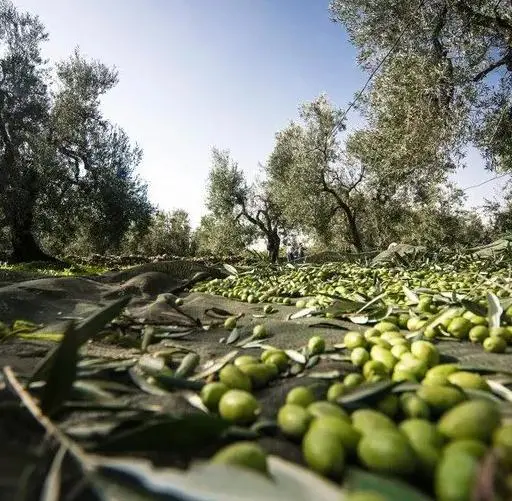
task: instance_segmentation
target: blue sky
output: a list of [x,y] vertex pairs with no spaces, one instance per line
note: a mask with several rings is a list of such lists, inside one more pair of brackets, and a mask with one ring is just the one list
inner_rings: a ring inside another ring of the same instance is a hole
[[[195,226],[205,211],[203,202],[212,146],[229,149],[251,180],[257,171],[258,162],[264,162],[273,147],[274,134],[296,116],[299,104],[325,91],[338,106],[346,106],[366,78],[357,68],[355,51],[348,41],[342,27],[329,21],[327,0],[14,0],[18,8],[38,14],[51,35],[43,51],[52,61],[66,58],[77,45],[85,55],[117,67],[121,83],[103,99],[105,116],[123,127],[144,150],[144,159],[139,169],[140,175],[148,182],[150,199],[164,209],[185,208],[189,213]],[[477,154],[468,156],[468,167],[455,178],[462,187],[474,185],[493,176],[483,170]],[[470,207],[481,205],[484,197],[500,195],[500,182],[494,182],[468,191]],[[349,125],[356,125],[356,115],[349,116]]]

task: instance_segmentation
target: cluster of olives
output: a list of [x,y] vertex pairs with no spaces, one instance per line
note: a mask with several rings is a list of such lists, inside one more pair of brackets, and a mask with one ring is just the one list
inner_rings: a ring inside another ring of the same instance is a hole
[[387,291],[388,301],[403,305],[407,302],[403,290],[404,285],[410,289],[425,288],[440,292],[451,291],[481,295],[488,291],[494,292],[498,297],[509,297],[511,281],[509,277],[510,267],[505,264],[499,265],[491,262],[481,263],[477,262],[458,267],[445,264],[432,266],[427,265],[414,269],[400,269],[385,267],[365,267],[347,263],[329,263],[321,265],[307,265],[296,268],[285,267],[268,276],[260,270],[222,280],[218,279],[196,285],[195,291],[204,292],[251,303],[265,302],[291,304],[291,298],[318,296],[319,301],[326,299],[322,294],[335,295],[353,299],[360,297],[372,297],[383,291]]
[[[332,478],[341,478],[348,464],[356,464],[376,473],[402,477],[432,493],[441,501],[462,501],[469,500],[482,457],[493,449],[508,470],[508,488],[512,493],[512,424],[503,420],[487,380],[478,373],[462,369],[456,364],[441,364],[436,338],[449,337],[483,345],[485,351],[502,354],[512,342],[512,307],[505,308],[498,327],[484,313],[488,305],[483,293],[492,292],[499,297],[507,297],[510,284],[506,274],[489,280],[500,267],[491,263],[485,270],[480,263],[466,263],[408,270],[388,268],[365,268],[348,264],[332,264],[283,269],[271,277],[258,277],[258,273],[200,284],[196,290],[248,302],[295,304],[296,308],[314,307],[320,310],[333,304],[332,295],[357,300],[386,292],[385,302],[393,306],[393,313],[370,327],[348,331],[342,341],[355,370],[331,384],[320,400],[308,386],[297,386],[289,392],[275,416],[280,435],[301,445],[303,461],[314,471]],[[267,385],[288,371],[293,362],[285,350],[265,349],[260,356],[240,356],[221,370],[216,381],[206,384],[200,395],[207,408],[234,424],[248,426],[258,421],[262,406],[252,391]],[[251,467],[268,474],[265,452],[256,442],[239,442],[222,449],[212,460]],[[354,408],[345,403],[359,388],[389,380],[406,384],[397,386],[365,405]],[[437,291],[456,291],[474,299],[470,310],[451,299],[444,300],[433,292],[419,295],[418,301],[411,301],[404,291],[404,286],[412,290],[421,287]],[[326,342],[316,335],[307,345],[308,354],[323,354]],[[377,493],[347,495],[350,500],[380,501],[384,498]],[[256,326],[252,336],[262,339],[269,335],[265,326]],[[328,318],[343,316],[331,308],[322,313]],[[232,329],[236,324],[236,319],[227,319],[225,326]],[[272,313],[275,307],[266,303],[263,313]]]
[[[469,500],[480,460],[494,446],[508,467],[512,468],[512,424],[503,423],[497,404],[492,400],[468,397],[467,389],[489,390],[487,382],[480,374],[458,370],[455,364],[437,364],[439,356],[434,346],[428,343],[414,345],[418,359],[426,364],[427,370],[421,369],[423,383],[414,391],[390,392],[380,397],[372,408],[360,408],[351,412],[339,402],[342,397],[361,384],[375,379],[375,375],[389,374],[389,368],[382,362],[368,360],[363,367],[364,374],[352,373],[331,385],[323,399],[318,400],[310,387],[298,386],[289,391],[276,417],[280,433],[291,441],[300,442],[304,461],[314,472],[334,478],[341,478],[347,463],[358,464],[373,472],[402,477],[429,487],[440,501]],[[261,405],[251,391],[266,384],[287,367],[289,362],[285,352],[276,349],[263,351],[259,359],[252,356],[240,356],[220,370],[217,381],[206,384],[201,391],[202,402],[212,411],[234,424],[248,426],[256,421],[261,412]],[[213,461],[226,462],[267,472],[266,455],[258,444],[245,441],[228,446],[217,453]]]
[[[328,477],[341,478],[347,464],[357,464],[377,473],[403,477],[435,493],[437,500],[446,501],[469,499],[481,458],[494,446],[508,467],[512,469],[512,424],[503,422],[486,379],[478,373],[462,370],[455,364],[440,364],[440,354],[436,344],[424,339],[410,341],[400,330],[400,326],[420,321],[416,317],[393,316],[361,332],[349,330],[343,338],[355,371],[331,383],[322,399],[318,399],[308,386],[298,386],[290,390],[275,417],[279,432],[289,440],[300,443],[304,462],[313,470]],[[238,426],[249,426],[257,421],[262,411],[261,404],[252,392],[267,385],[287,371],[292,363],[284,349],[264,349],[260,356],[240,355],[218,372],[216,380],[205,384],[200,395],[206,408]],[[268,474],[265,451],[256,443],[245,441],[228,446],[216,454],[212,460],[253,468]],[[381,396],[370,406],[352,411],[343,405],[343,398],[363,385],[388,380],[419,383],[417,387],[393,390]],[[482,317],[466,312],[451,318],[445,327],[451,335],[466,338],[474,328],[485,327]],[[322,337],[314,336],[308,342],[306,351],[309,355],[325,353],[326,345]],[[488,339],[510,339],[499,329],[488,328]],[[255,325],[253,332],[260,339],[269,334],[264,325]],[[228,318],[225,323],[227,329],[236,327],[236,318]],[[483,397],[487,392],[489,399]]]
[[[487,273],[474,266],[470,273],[461,278],[462,270],[448,270],[445,277],[440,271],[429,272],[425,270],[408,271],[385,268],[361,268],[345,264],[330,264],[296,269],[287,268],[266,280],[258,279],[257,274],[240,276],[224,280],[218,279],[198,285],[197,290],[253,303],[258,302],[292,304],[299,308],[312,307],[317,309],[317,313],[329,318],[343,317],[346,313],[342,308],[338,313],[333,306],[335,294],[361,301],[360,293],[367,296],[373,291],[375,279],[380,281],[380,290],[388,292],[384,299],[397,313],[385,320],[395,324],[391,330],[398,328],[412,332],[421,332],[425,339],[432,340],[441,336],[447,336],[482,344],[486,352],[503,353],[512,341],[512,306],[508,307],[502,315],[500,325],[489,326],[487,317],[462,307],[454,308],[457,303],[452,303],[445,297],[436,296],[433,292],[419,295],[417,304],[411,304],[410,298],[406,297],[403,289],[405,285],[409,287],[427,286],[432,291],[450,290],[449,284],[455,284],[451,289],[470,289],[472,284],[471,296],[478,298],[472,301],[478,311],[487,311],[487,301],[477,294],[494,290],[497,296],[507,296],[508,278],[494,278],[491,284],[473,285]],[[275,311],[272,304],[266,304],[263,309],[264,313],[271,313]],[[434,318],[450,309],[450,313],[438,321]],[[387,342],[388,333],[379,344]],[[294,299],[290,297],[308,296]]]
[[[390,378],[395,381],[409,381],[418,382],[424,378],[429,368],[439,363],[440,356],[437,346],[429,340],[422,339],[411,342],[399,329],[397,325],[388,321],[382,321],[362,332],[356,331],[350,331],[345,334],[344,345],[350,352],[350,358],[354,366],[360,368],[365,379],[369,382],[375,382]],[[475,324],[466,318],[457,316],[448,320],[446,328],[449,334],[458,338],[468,338],[475,342],[482,342],[486,351],[502,353],[512,340],[512,327],[489,328],[483,325]]]

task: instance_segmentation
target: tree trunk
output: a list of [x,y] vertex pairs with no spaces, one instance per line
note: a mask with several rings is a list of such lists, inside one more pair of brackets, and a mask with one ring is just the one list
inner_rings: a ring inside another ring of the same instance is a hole
[[351,210],[345,210],[353,243],[355,247],[358,252],[363,252],[364,249],[359,231],[356,220],[355,216]]
[[11,240],[13,251],[11,261],[18,263],[36,261],[59,262],[57,259],[45,253],[41,248],[34,237],[33,232],[33,218],[31,210],[26,210],[15,220],[10,222]]
[[[13,191],[11,193],[4,202],[4,210],[8,227],[9,227],[11,236],[11,243],[13,251],[10,260],[16,263],[36,261],[43,261],[55,263],[62,263],[61,261],[45,253],[41,248],[35,238],[33,233],[34,221],[34,212],[37,194],[38,184],[37,176],[34,171],[29,171],[25,178],[21,188],[17,192]],[[16,198],[12,197],[12,193],[16,193]]]
[[273,231],[267,235],[267,250],[269,254],[269,258],[272,263],[276,263],[278,261],[280,245],[280,238],[277,231]]
[[332,195],[336,201],[338,205],[343,211],[347,218],[349,229],[351,236],[352,242],[354,246],[358,252],[363,252],[364,250],[363,244],[357,224],[356,218],[354,212],[351,208],[334,189],[330,188],[323,179],[323,190],[328,193]]

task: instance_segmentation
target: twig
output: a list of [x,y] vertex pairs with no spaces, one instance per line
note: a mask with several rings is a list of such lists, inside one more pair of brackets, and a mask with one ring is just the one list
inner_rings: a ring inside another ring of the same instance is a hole
[[70,439],[53,424],[42,412],[32,397],[22,386],[9,366],[5,366],[3,370],[6,386],[17,395],[28,410],[32,415],[41,425],[49,436],[56,438],[61,445],[65,448],[84,466],[92,464],[87,454],[74,442]]
[[63,445],[61,445],[53,460],[49,471],[44,483],[43,492],[41,498],[45,500],[51,500],[58,501],[60,497],[61,481],[61,473],[62,464],[67,452],[67,448]]

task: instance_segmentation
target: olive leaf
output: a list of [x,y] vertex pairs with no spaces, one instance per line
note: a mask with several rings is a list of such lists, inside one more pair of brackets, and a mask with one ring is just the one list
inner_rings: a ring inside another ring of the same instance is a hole
[[186,399],[189,403],[189,404],[205,413],[209,413],[208,409],[204,404],[201,398],[196,392],[190,390],[180,391],[180,396],[181,396]]
[[368,315],[346,315],[345,318],[356,324],[363,325],[368,323],[370,319]]
[[471,388],[467,388],[463,391],[469,398],[478,399],[483,399],[491,401],[497,404],[502,404],[503,400],[498,397],[492,392],[485,390]]
[[344,375],[344,372],[343,372],[339,370],[331,370],[329,371],[320,372],[320,371],[315,372],[311,372],[307,374],[307,377],[312,378],[330,380],[334,380],[338,379]]
[[358,310],[357,309],[356,314],[358,314],[365,310],[370,306],[375,303],[379,301],[387,295],[387,292],[383,292],[365,304]]
[[310,307],[299,310],[298,312],[292,313],[287,317],[287,320],[293,320],[305,317],[310,316],[314,313],[319,311],[319,309],[315,307]]
[[[108,473],[95,471],[89,474],[89,484],[100,501],[116,501],[120,500],[127,501],[169,501],[169,497],[165,496],[159,495],[149,490],[141,490],[136,483],[131,481],[124,476],[114,475],[108,475]],[[176,501],[180,501],[180,498],[175,498]],[[184,500],[187,498],[181,498]]]
[[380,307],[369,313],[365,315],[345,315],[345,318],[354,323],[361,325],[376,322],[383,320],[392,314],[393,310],[392,306],[388,305],[389,306]]
[[403,287],[403,291],[405,295],[408,300],[409,304],[414,305],[418,304],[419,302],[419,297],[412,291],[409,288],[404,285]]
[[146,352],[148,347],[151,343],[152,340],[155,333],[155,328],[152,326],[145,326],[143,330],[143,336],[141,344],[141,350],[142,352]]
[[424,330],[428,327],[432,328],[437,327],[444,323],[446,321],[450,319],[460,315],[462,313],[462,309],[458,307],[451,307],[441,311],[435,315],[431,317],[423,326],[422,330]]
[[314,323],[307,326],[309,328],[316,328],[335,329],[348,331],[349,330],[346,326],[329,322],[325,322]]
[[272,435],[279,431],[279,427],[277,421],[273,420],[265,419],[259,419],[251,426],[251,430],[259,434],[263,434]]
[[93,440],[102,439],[110,434],[115,428],[119,426],[119,418],[115,418],[110,420],[103,419],[95,421],[96,420],[82,420],[81,422],[61,425],[63,431],[73,439],[78,440]]
[[139,367],[133,367],[128,370],[128,373],[131,379],[140,389],[149,394],[160,396],[168,395],[168,392],[154,383],[151,383],[144,377],[142,372]]
[[226,271],[231,275],[236,276],[238,275],[238,271],[233,266],[226,263],[224,263],[223,266]]
[[293,361],[303,365],[306,364],[307,360],[306,356],[295,350],[290,349],[286,349],[285,351],[284,349],[285,354]]
[[191,380],[200,380],[205,378],[215,373],[221,369],[238,355],[239,350],[234,350],[220,358],[215,360],[211,360],[203,366],[203,370],[201,372],[190,377]]
[[313,355],[315,356],[310,357],[307,361],[305,368],[308,369],[318,364],[320,360],[320,356],[318,355]]
[[114,433],[101,442],[92,445],[88,448],[97,452],[134,451],[173,451],[181,453],[191,449],[203,446],[209,443],[214,443],[219,440],[223,432],[229,427],[229,423],[214,415],[201,412],[178,417],[174,416],[167,416],[153,419],[134,428]]
[[404,482],[399,480],[368,472],[351,466],[345,474],[343,486],[350,491],[368,491],[378,493],[385,501],[433,501],[431,498]]
[[498,297],[492,292],[487,292],[486,297],[487,295],[488,307],[488,324],[490,328],[496,327],[500,327],[500,321],[503,310]]
[[[131,296],[126,296],[109,304],[92,315],[80,323],[73,327],[74,333],[74,338],[73,345],[76,351],[93,336],[99,332],[105,325],[120,314],[131,299]],[[30,378],[29,382],[43,379],[49,373],[53,366],[61,345],[49,351],[46,356],[37,366]],[[64,342],[64,338],[61,343]]]
[[[503,371],[497,371],[496,368],[491,367],[483,365],[473,365],[461,363],[457,366],[459,371],[474,372],[476,372],[482,374],[495,374],[498,372],[503,373]],[[512,371],[509,373],[512,374]]]
[[[196,501],[238,501],[242,499],[248,501],[332,501],[343,499],[343,491],[334,483],[302,467],[275,456],[269,456],[267,460],[269,472],[269,477],[255,471],[225,464],[216,464],[201,462],[196,463],[187,471],[168,468],[157,470],[146,460],[127,458],[113,459],[101,457],[96,460],[95,474],[101,476],[104,482],[114,480],[119,483],[122,479],[124,485],[138,485],[146,492],[153,494],[155,500]],[[107,497],[105,501],[113,501]],[[139,501],[135,497],[133,501]]]
[[212,307],[205,309],[204,313],[204,315],[216,318],[220,317],[225,318],[235,316],[234,314],[226,310],[216,307]]
[[502,298],[500,302],[503,309],[506,310],[511,306],[512,306],[512,297],[508,297],[506,298]]
[[178,367],[175,372],[175,375],[179,377],[186,377],[193,373],[200,361],[200,356],[196,353],[188,353],[183,359]]
[[54,457],[49,471],[45,479],[40,499],[40,501],[60,501],[61,481],[61,473],[62,463],[66,455],[67,450],[65,446],[61,446]]
[[78,395],[89,400],[111,400],[115,399],[115,395],[112,393],[101,388],[100,385],[93,381],[78,380],[74,382],[72,389],[72,397]]
[[78,351],[80,344],[72,320],[66,328],[63,339],[59,345],[52,359],[52,365],[46,380],[41,400],[40,407],[43,413],[50,416],[59,410],[61,406],[70,394],[76,377],[77,371]]
[[496,381],[491,380],[487,380],[487,383],[491,389],[491,390],[494,394],[499,396],[505,400],[509,402],[512,402],[512,390],[509,389],[504,385]]
[[237,327],[235,327],[231,332],[227,339],[225,340],[226,344],[232,344],[239,340],[241,333],[239,328]]
[[374,403],[390,392],[393,388],[399,384],[398,382],[390,381],[383,381],[375,383],[364,384],[356,388],[350,392],[340,397],[337,401],[338,404],[350,410],[360,408],[369,404]]

